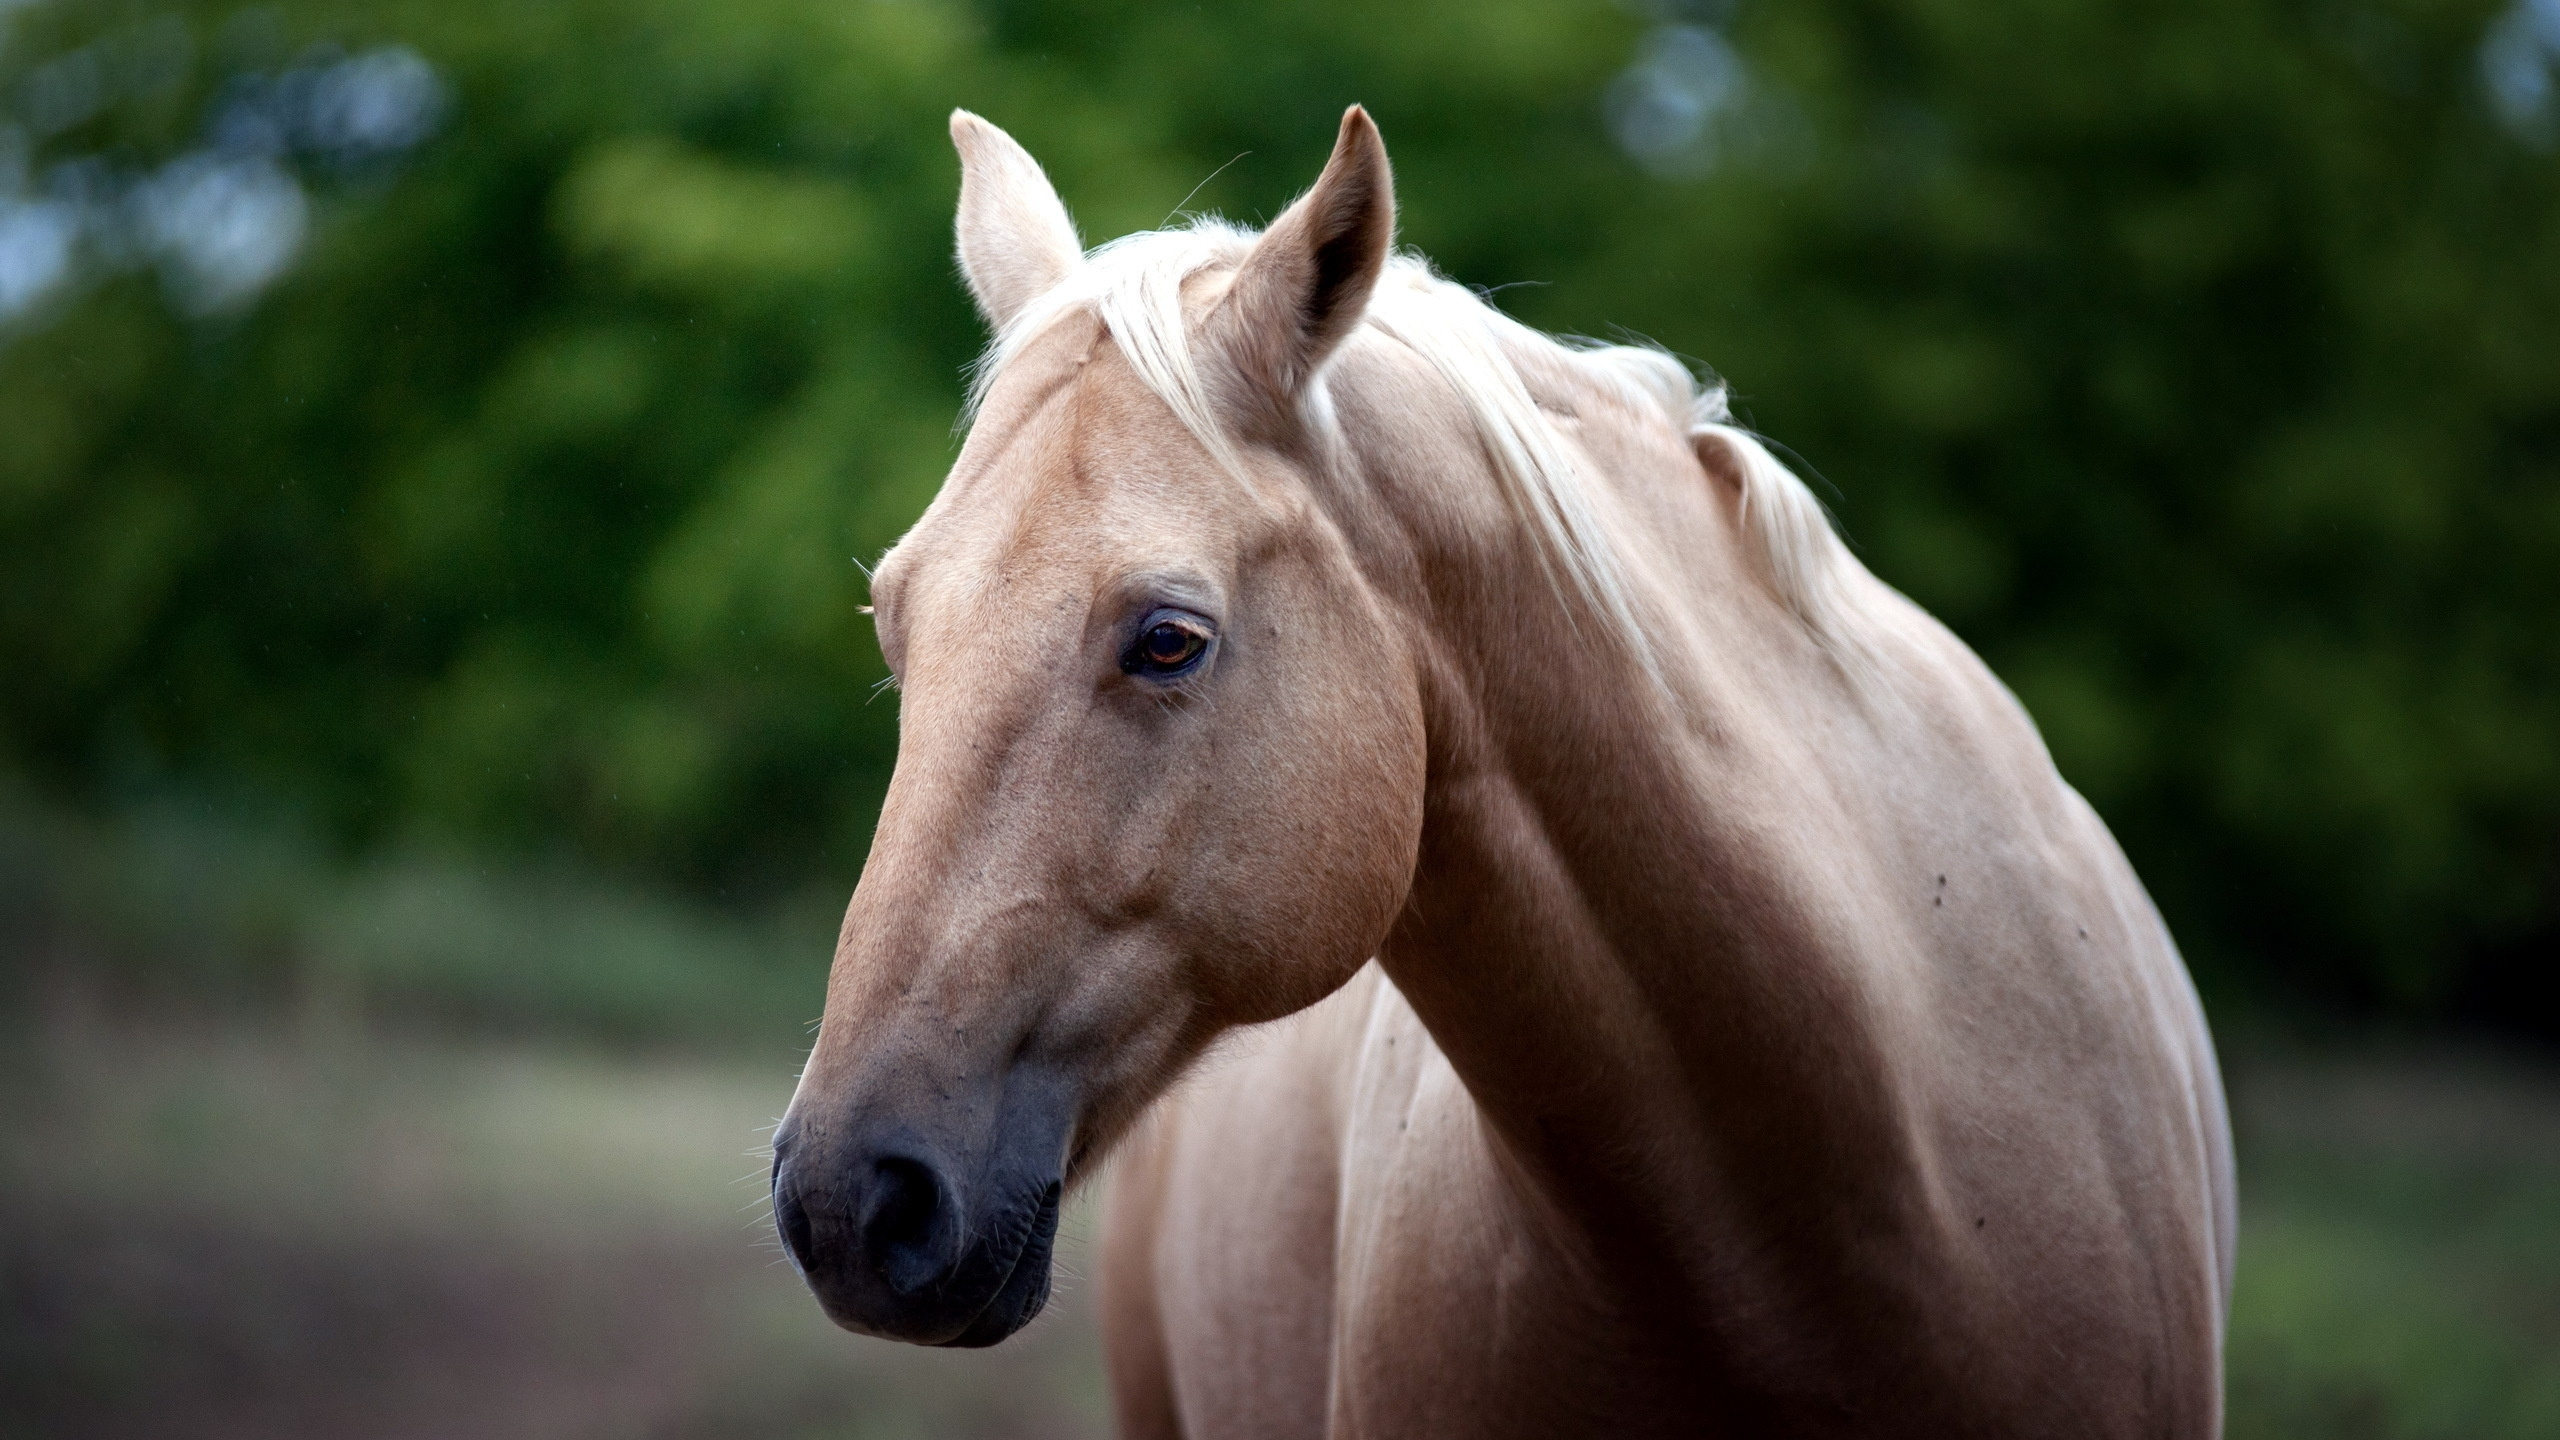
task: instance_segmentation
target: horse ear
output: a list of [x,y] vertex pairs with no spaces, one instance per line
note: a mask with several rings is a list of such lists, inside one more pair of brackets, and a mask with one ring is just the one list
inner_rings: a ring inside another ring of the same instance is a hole
[[964,110],[954,110],[949,126],[963,166],[956,225],[958,259],[964,278],[984,318],[1001,332],[1031,301],[1064,281],[1082,265],[1082,246],[1066,210],[1037,161],[1005,131]]
[[1226,347],[1246,378],[1269,398],[1292,399],[1334,347],[1357,327],[1389,255],[1396,211],[1389,159],[1376,126],[1364,108],[1354,105],[1345,113],[1332,155],[1314,186],[1275,221],[1244,259],[1222,307]]

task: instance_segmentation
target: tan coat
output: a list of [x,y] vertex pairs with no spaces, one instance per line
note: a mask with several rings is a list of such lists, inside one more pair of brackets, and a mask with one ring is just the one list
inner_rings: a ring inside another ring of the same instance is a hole
[[776,1214],[811,1284],[843,1324],[932,1343],[992,1343],[1038,1309],[1057,1197],[1126,1135],[1108,1212],[1101,1282],[1115,1394],[1130,1435],[2216,1435],[2234,1217],[2227,1119],[2201,1010],[2159,917],[2100,820],[2060,778],[2016,701],[1960,642],[1829,544],[1774,530],[1765,454],[1727,427],[1682,428],[1591,361],[1520,351],[1517,372],[1591,493],[1612,566],[1597,589],[1506,486],[1445,365],[1363,318],[1387,264],[1393,193],[1377,132],[1356,109],[1318,186],[1249,248],[1178,283],[1222,433],[1205,435],[1134,330],[1063,302],[1086,263],[1040,170],[994,127],[961,116],[963,267],[1007,343],[945,493],[878,573],[881,638],[905,690],[900,765],[842,938],[820,1041],[777,1143]]

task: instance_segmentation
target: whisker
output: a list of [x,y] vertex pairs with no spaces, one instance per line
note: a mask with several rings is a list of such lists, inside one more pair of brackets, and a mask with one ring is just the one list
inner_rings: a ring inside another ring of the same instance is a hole
[[1249,150],[1241,152],[1214,170],[1194,187],[1172,210],[1168,211],[1158,228],[1169,225],[1176,216],[1181,215],[1192,199],[1209,183],[1225,170],[1253,152]]

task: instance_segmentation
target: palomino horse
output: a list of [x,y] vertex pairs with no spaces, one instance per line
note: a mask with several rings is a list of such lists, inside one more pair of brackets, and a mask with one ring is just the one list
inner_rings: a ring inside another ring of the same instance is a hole
[[2163,923],[2098,817],[2058,776],[2025,713],[1969,650],[1851,558],[1804,487],[1660,353],[1553,342],[1393,252],[1390,164],[1370,118],[1354,108],[1317,185],[1260,236],[1207,222],[1084,251],[1040,167],[1002,131],[961,113],[960,264],[997,338],[979,377],[972,434],[938,499],[876,572],[877,633],[903,692],[898,767],[840,937],[820,1037],[775,1143],[774,1207],[789,1250],[830,1316],[849,1329],[939,1346],[994,1344],[1042,1308],[1061,1196],[1123,1140],[1105,1226],[1101,1298],[1121,1422],[1136,1436],[1696,1434],[2212,1436],[2235,1223],[2227,1121],[2208,1030]]

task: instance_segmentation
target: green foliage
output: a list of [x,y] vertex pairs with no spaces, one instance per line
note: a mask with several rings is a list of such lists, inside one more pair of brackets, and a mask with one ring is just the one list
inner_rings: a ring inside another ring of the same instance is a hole
[[335,864],[292,827],[165,801],[98,818],[62,815],[13,797],[0,808],[0,930],[26,969],[0,969],[0,1017],[21,1017],[60,997],[55,992],[173,1002],[216,1016],[231,1008],[299,1014],[321,1027],[576,1038],[618,1045],[791,1055],[804,1044],[822,998],[841,895],[809,893],[768,904],[752,919],[555,863],[489,863],[412,846],[385,847],[354,865]]
[[[1841,517],[1873,565],[1977,644],[2038,715],[2064,769],[2117,825],[2211,984],[2437,1012],[2537,983],[2529,958],[2560,926],[2560,472],[2560,174],[2545,136],[2498,114],[2481,82],[2490,0],[2254,0],[1958,4],[1913,0],[1617,8],[1595,0],[1172,9],[1100,0],[781,0],[229,6],[54,0],[9,12],[0,73],[36,184],[82,158],[138,171],[195,147],[239,76],[283,73],[312,44],[414,46],[450,89],[442,132],[400,158],[353,165],[297,154],[312,224],[299,264],[253,303],[209,305],[141,270],[111,268],[0,332],[0,755],[52,792],[93,797],[184,784],[280,797],[355,845],[429,837],[517,850],[568,849],[633,873],[739,892],[850,882],[895,748],[858,566],[892,541],[937,485],[977,325],[949,273],[947,109],[965,104],[1010,127],[1047,162],[1092,240],[1161,222],[1181,205],[1262,218],[1314,174],[1343,103],[1368,102],[1397,155],[1405,236],[1469,282],[1542,281],[1501,298],[1533,323],[1596,334],[1634,326],[1730,376],[1752,419],[1839,485]],[[1744,79],[1663,140],[1628,129],[1647,69],[1739,53]],[[126,79],[94,113],[49,130],[29,119],[43,68],[80,52]]]

